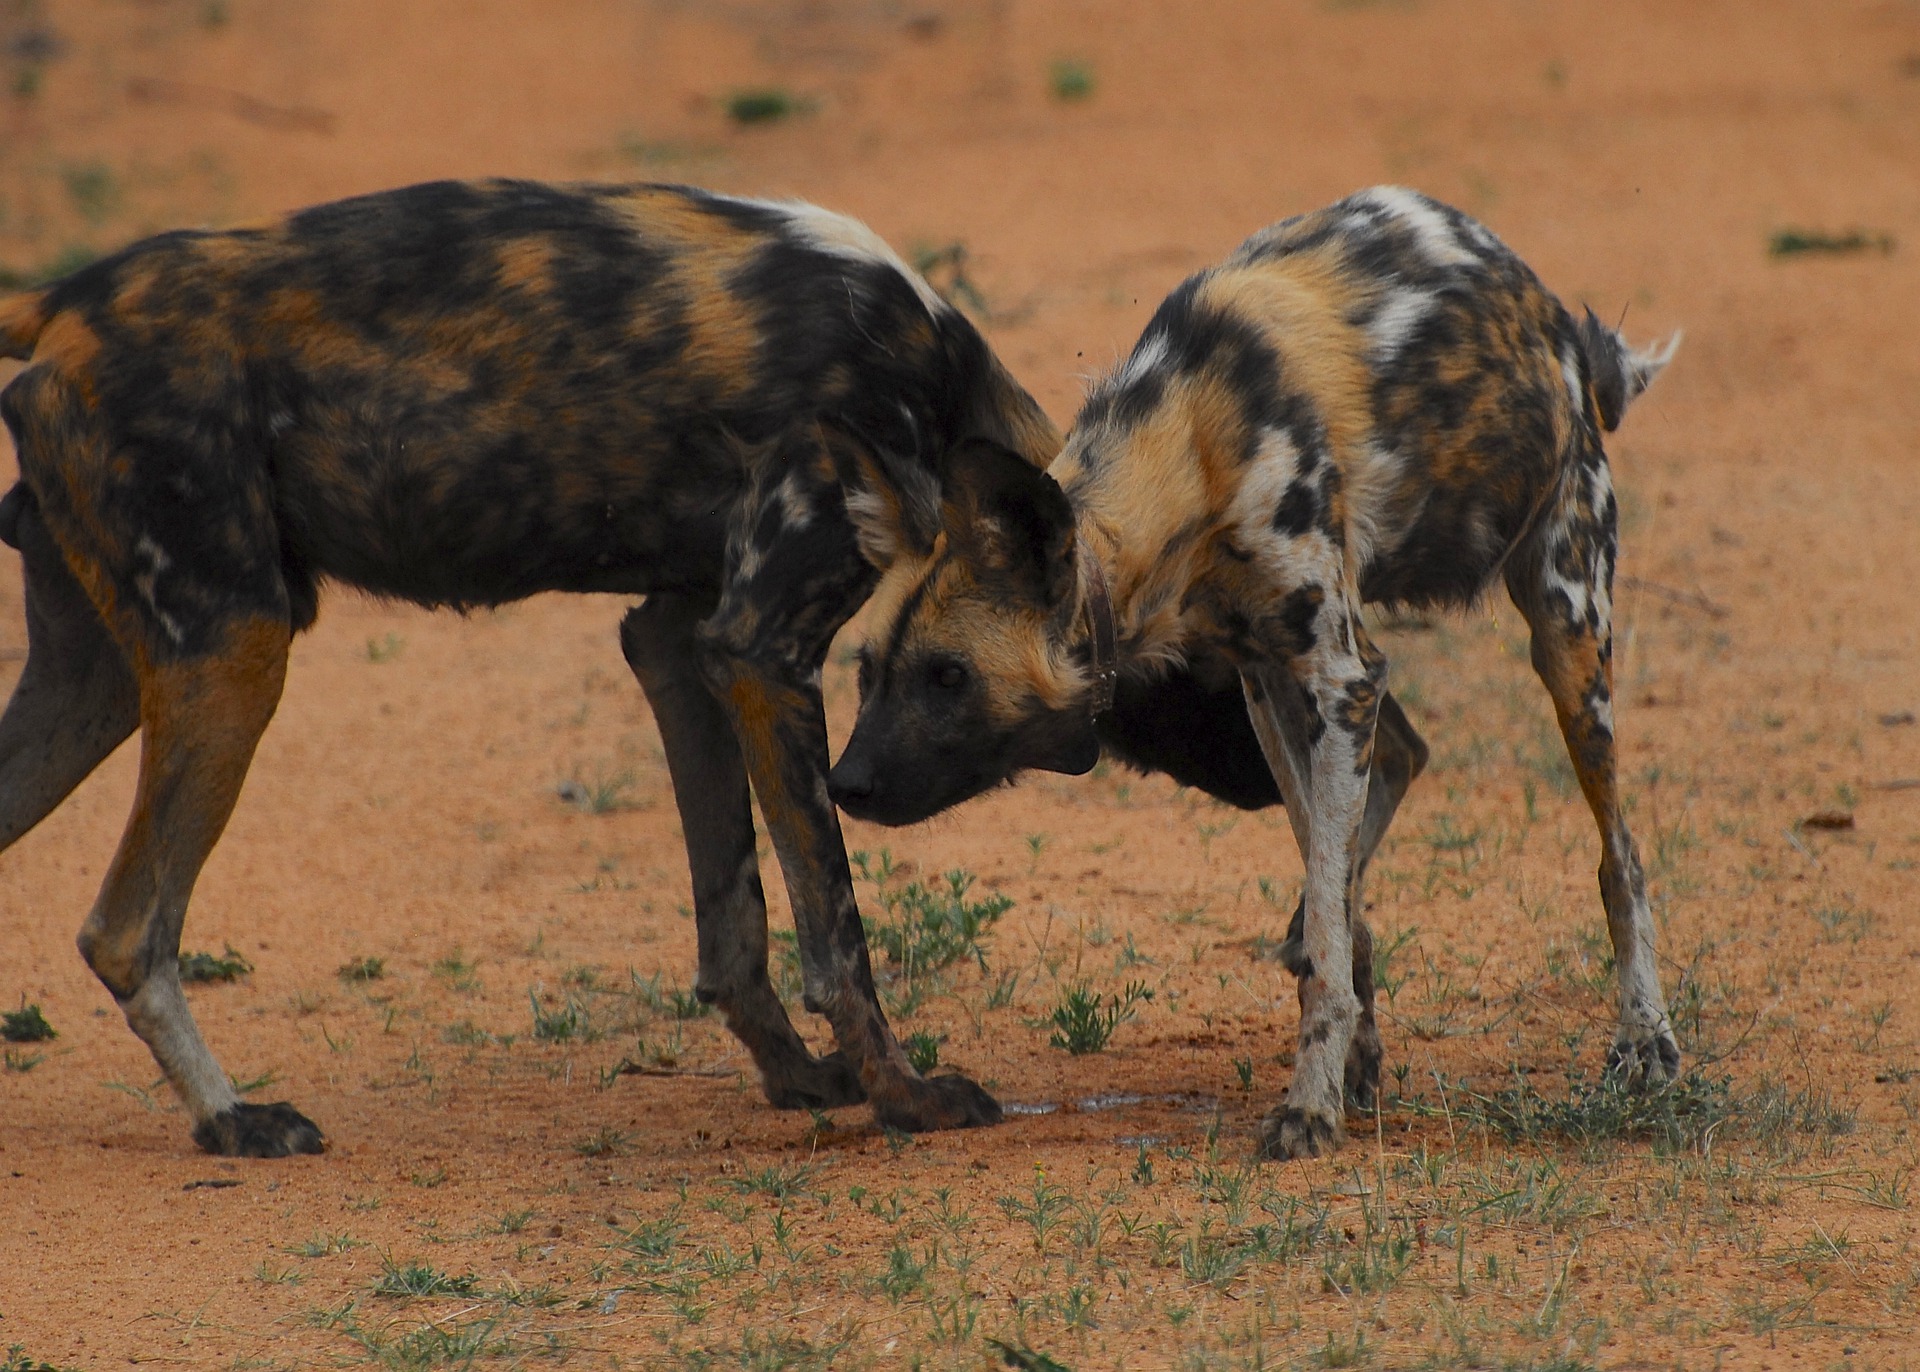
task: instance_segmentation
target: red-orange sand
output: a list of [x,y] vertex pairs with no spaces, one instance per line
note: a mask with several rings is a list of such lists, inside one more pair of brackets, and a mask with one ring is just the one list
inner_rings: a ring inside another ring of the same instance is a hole
[[[1072,1366],[1908,1367],[1919,1361],[1911,1196],[1920,1090],[1912,885],[1920,828],[1920,779],[1920,484],[1920,10],[1907,0],[1556,4],[1503,0],[528,0],[20,0],[0,10],[0,261],[21,271],[174,224],[229,223],[348,193],[444,174],[673,179],[816,200],[863,217],[903,250],[963,243],[993,344],[1062,423],[1169,288],[1261,225],[1383,179],[1415,185],[1483,217],[1556,288],[1648,339],[1685,328],[1680,357],[1611,443],[1624,510],[1618,661],[1624,758],[1685,1045],[1706,1078],[1828,1101],[1850,1130],[1735,1121],[1690,1147],[1501,1139],[1461,1095],[1599,1070],[1610,1019],[1591,821],[1557,769],[1549,714],[1510,610],[1385,632],[1399,690],[1436,749],[1371,880],[1372,921],[1395,952],[1383,1018],[1394,1103],[1331,1162],[1253,1165],[1251,1127],[1284,1088],[1295,1016],[1289,979],[1258,951],[1282,928],[1300,866],[1282,815],[1239,816],[1153,778],[1037,779],[908,832],[848,831],[924,876],[962,866],[1017,902],[971,965],[903,1021],[1011,1102],[1067,1105],[977,1133],[887,1140],[855,1109],[819,1121],[769,1110],[724,1031],[578,984],[687,986],[694,965],[687,876],[657,735],[616,647],[617,601],[551,598],[460,619],[334,594],[296,651],[284,702],[193,904],[187,946],[242,951],[254,973],[191,998],[225,1067],[326,1128],[325,1157],[242,1163],[198,1155],[151,1062],[72,947],[128,808],[135,758],[127,747],[0,863],[0,1003],[37,1002],[61,1037],[15,1048],[0,1079],[0,1351],[65,1367],[473,1366],[986,1366],[994,1338]],[[1040,1022],[1072,981],[1112,993],[1138,978],[1156,993],[1102,1055],[1067,1056]],[[528,994],[626,1025],[590,1042],[536,1043]],[[1770,257],[1768,236],[1787,228],[1890,236],[1891,251]],[[774,127],[734,128],[729,93],[779,86],[809,108]],[[17,565],[0,557],[0,688],[25,647]],[[452,1281],[441,1296],[379,1295],[382,1272],[419,1263]],[[557,799],[564,780],[629,782],[605,815]],[[1064,101],[1051,90],[1056,62],[1083,63],[1092,95]],[[830,706],[843,739],[853,690],[836,660]],[[384,978],[353,985],[337,968],[383,958]],[[1851,813],[1851,830],[1799,828],[1816,811]],[[664,1074],[607,1076],[626,1057]]]

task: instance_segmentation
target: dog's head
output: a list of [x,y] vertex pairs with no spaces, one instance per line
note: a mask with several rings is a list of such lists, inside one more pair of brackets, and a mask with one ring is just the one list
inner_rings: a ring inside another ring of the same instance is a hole
[[876,464],[847,500],[865,550],[883,572],[869,606],[869,636],[861,652],[861,705],[853,734],[828,783],[834,802],[853,816],[894,825],[918,822],[1032,768],[1080,774],[1094,765],[1100,751],[1088,708],[1089,674],[1074,654],[1080,598],[1073,513],[1058,483],[1023,457],[988,441],[969,441],[947,454],[938,480],[894,481]]

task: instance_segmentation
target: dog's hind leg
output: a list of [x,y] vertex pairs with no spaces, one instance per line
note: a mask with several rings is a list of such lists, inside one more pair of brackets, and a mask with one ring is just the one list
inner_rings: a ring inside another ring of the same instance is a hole
[[[1360,1110],[1370,1110],[1376,1101],[1383,1050],[1376,1015],[1372,933],[1364,914],[1364,880],[1368,865],[1414,779],[1424,770],[1430,751],[1390,692],[1381,697],[1365,810],[1362,816],[1354,884],[1356,893],[1352,921],[1354,991],[1361,1010],[1344,1072],[1347,1101]],[[1278,750],[1303,787],[1309,763],[1304,751],[1297,752],[1286,739],[1305,736],[1310,724],[1299,701],[1289,706],[1283,696],[1277,708],[1288,713],[1291,727],[1275,730],[1256,702],[1257,683],[1248,680],[1249,709],[1264,751],[1270,756]],[[1303,950],[1305,900],[1304,893],[1294,912],[1279,952],[1280,961],[1298,978],[1308,966]],[[1296,815],[1289,801],[1289,811],[1303,858],[1308,849],[1310,817]]]
[[768,977],[768,933],[745,763],[727,715],[702,679],[693,630],[713,607],[684,596],[654,595],[627,615],[621,626],[622,651],[647,697],[661,735],[683,829],[692,879],[699,952],[695,991],[701,1001],[718,1006],[728,1026],[753,1057],[769,1102],[778,1108],[829,1108],[856,1104],[866,1099],[857,1075],[843,1052],[815,1058],[794,1028]]
[[132,815],[93,909],[77,941],[90,967],[115,996],[133,1030],[145,1041],[192,1116],[195,1142],[213,1154],[266,1157],[322,1150],[320,1130],[286,1103],[255,1105],[243,1102],[202,1039],[188,1009],[178,974],[179,943],[187,905],[199,872],[232,812],[259,738],[277,706],[284,677],[290,633],[285,619],[252,618],[230,621],[213,651],[178,660],[154,662],[143,649],[134,653],[140,692],[141,768]]
[[1661,1085],[1678,1075],[1680,1057],[1659,982],[1655,932],[1642,869],[1619,792],[1613,710],[1611,591],[1616,544],[1616,507],[1607,465],[1597,440],[1572,463],[1556,505],[1513,553],[1506,574],[1509,592],[1532,630],[1531,661],[1551,695],[1573,766],[1599,829],[1602,848],[1599,883],[1616,960],[1619,993],[1617,1038],[1609,1054],[1609,1068],[1636,1085]]
[[0,724],[0,850],[6,849],[66,798],[139,724],[139,696],[132,672],[46,527],[27,487],[17,486],[0,503],[0,538],[20,551],[23,560],[28,657]]

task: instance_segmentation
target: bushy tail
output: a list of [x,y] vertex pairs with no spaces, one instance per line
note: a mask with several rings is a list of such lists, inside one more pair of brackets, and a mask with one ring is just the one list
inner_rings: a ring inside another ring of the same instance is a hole
[[0,301],[0,358],[25,360],[31,357],[36,343],[48,320],[45,307],[47,292],[39,291],[12,296]]
[[1588,308],[1578,326],[1580,345],[1585,356],[1588,375],[1601,424],[1609,432],[1617,429],[1629,404],[1647,388],[1673,358],[1683,335],[1676,331],[1663,345],[1636,351],[1618,331],[1606,325]]

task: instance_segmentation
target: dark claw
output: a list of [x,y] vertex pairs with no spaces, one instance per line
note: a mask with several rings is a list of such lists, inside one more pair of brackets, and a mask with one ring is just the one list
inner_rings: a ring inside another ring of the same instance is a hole
[[904,1078],[901,1092],[873,1100],[876,1121],[883,1127],[914,1133],[987,1126],[1001,1123],[1005,1115],[996,1100],[972,1080],[955,1072],[924,1079]]
[[824,1110],[861,1104],[867,1098],[854,1067],[842,1052],[836,1051],[822,1057],[808,1057],[783,1069],[777,1078],[771,1074],[763,1075],[763,1087],[769,1103],[778,1110]]
[[1262,1124],[1259,1153],[1262,1158],[1283,1161],[1329,1154],[1340,1146],[1346,1136],[1341,1120],[1289,1106],[1269,1114]]
[[194,1127],[192,1138],[204,1151],[221,1156],[265,1158],[322,1153],[326,1146],[320,1129],[286,1101],[263,1105],[239,1103]]

